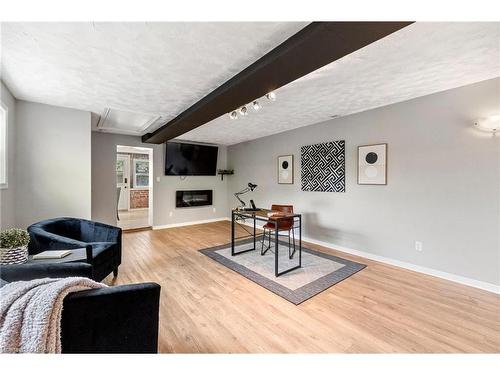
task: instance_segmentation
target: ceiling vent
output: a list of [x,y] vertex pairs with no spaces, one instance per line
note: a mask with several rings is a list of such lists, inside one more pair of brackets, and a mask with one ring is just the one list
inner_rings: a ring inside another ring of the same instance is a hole
[[135,135],[140,136],[144,134],[148,131],[153,131],[155,130],[167,121],[167,119],[161,116],[126,111],[109,108],[105,108],[98,120],[96,126],[96,130],[104,132],[108,132],[122,134]]

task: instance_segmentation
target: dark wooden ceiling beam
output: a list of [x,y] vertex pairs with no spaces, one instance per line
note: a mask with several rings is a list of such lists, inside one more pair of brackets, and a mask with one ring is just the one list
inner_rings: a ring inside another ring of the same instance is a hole
[[179,136],[248,103],[295,80],[407,26],[413,22],[313,22],[226,82],[173,119],[152,133],[145,134],[142,138],[143,142],[159,144]]

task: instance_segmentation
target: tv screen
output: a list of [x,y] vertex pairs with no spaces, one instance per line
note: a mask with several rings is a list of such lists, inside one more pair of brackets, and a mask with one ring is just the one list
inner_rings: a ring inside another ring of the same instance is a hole
[[216,175],[218,147],[195,144],[171,142],[166,142],[165,167],[165,175],[186,176],[186,175],[197,176],[203,176]]

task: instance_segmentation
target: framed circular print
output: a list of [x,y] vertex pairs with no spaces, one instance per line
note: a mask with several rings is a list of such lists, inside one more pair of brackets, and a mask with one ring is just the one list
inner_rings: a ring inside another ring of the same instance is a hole
[[387,143],[381,144],[358,146],[358,184],[377,185],[387,185]]
[[278,184],[293,184],[294,182],[293,177],[294,179],[293,171],[294,167],[293,162],[293,155],[285,155],[281,156],[278,156]]

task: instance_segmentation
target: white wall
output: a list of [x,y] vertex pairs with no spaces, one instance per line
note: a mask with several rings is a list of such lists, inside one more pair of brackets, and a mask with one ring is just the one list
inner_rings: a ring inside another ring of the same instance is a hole
[[[90,113],[81,111],[15,100],[5,87],[1,87],[2,100],[9,108],[9,189],[0,191],[2,228],[14,226],[25,227],[38,220],[66,215],[93,219],[114,224],[116,201],[115,172],[116,145],[151,147],[154,151],[154,226],[161,226],[228,216],[229,208],[237,204],[232,194],[251,181],[260,185],[256,191],[243,197],[245,201],[253,197],[259,206],[267,207],[274,203],[292,203],[304,218],[304,235],[313,239],[493,284],[500,285],[500,137],[478,132],[471,125],[475,119],[493,112],[500,112],[500,78],[384,107],[229,147],[227,151],[228,168],[235,168],[235,174],[221,181],[219,177],[188,177],[184,180],[173,176],[164,176],[164,146],[144,144],[136,137],[90,132]],[[301,192],[300,187],[300,146],[338,139],[346,140],[346,193]],[[356,184],[356,151],[358,145],[388,142],[388,186],[361,186]],[[210,207],[175,209],[175,191],[180,189],[214,189],[214,205]],[[276,156],[290,153],[295,155],[295,185],[277,185]],[[219,168],[226,168],[226,147],[220,147]],[[417,252],[413,246],[416,239],[423,242],[423,252]]]
[[[219,176],[188,176],[184,179],[174,176],[164,176],[164,161],[165,145],[142,144],[140,137],[96,132],[92,132],[92,219],[99,221],[116,225],[116,177],[115,173],[116,151],[116,145],[143,147],[153,148],[153,168],[154,180],[152,185],[153,197],[153,226],[158,227],[196,221],[211,220],[227,216],[227,178],[222,182]],[[175,208],[175,190],[213,189],[213,206],[186,208]],[[218,168],[225,168],[227,148],[219,146]],[[161,178],[159,183],[157,177]]]
[[[500,113],[500,78],[380,108],[232,146],[228,150],[229,167],[235,169],[235,175],[229,178],[228,192],[238,191],[250,181],[259,185],[255,193],[244,196],[246,200],[254,198],[258,206],[269,207],[272,203],[293,204],[296,211],[303,214],[305,236],[316,240],[493,284],[500,285],[500,137],[478,132],[472,125],[475,119],[494,112]],[[300,186],[300,146],[333,140],[346,140],[346,193],[302,192]],[[364,186],[356,184],[357,156],[357,145],[388,142],[388,186]],[[295,185],[277,185],[277,155],[293,154],[295,159]],[[423,251],[418,253],[415,249],[415,240],[423,241]],[[235,198],[229,195],[229,207],[236,204]]]
[[16,128],[15,124],[16,112],[16,101],[15,99],[5,85],[0,80],[0,100],[7,108],[8,113],[7,136],[7,151],[8,187],[0,190],[0,229],[10,228],[15,226],[15,194],[16,190],[15,179],[15,138]]
[[82,111],[17,100],[16,107],[16,159],[14,168],[16,189],[15,208],[15,222],[18,227],[26,227],[32,223],[40,220],[62,216],[91,218],[91,128],[90,113]]

